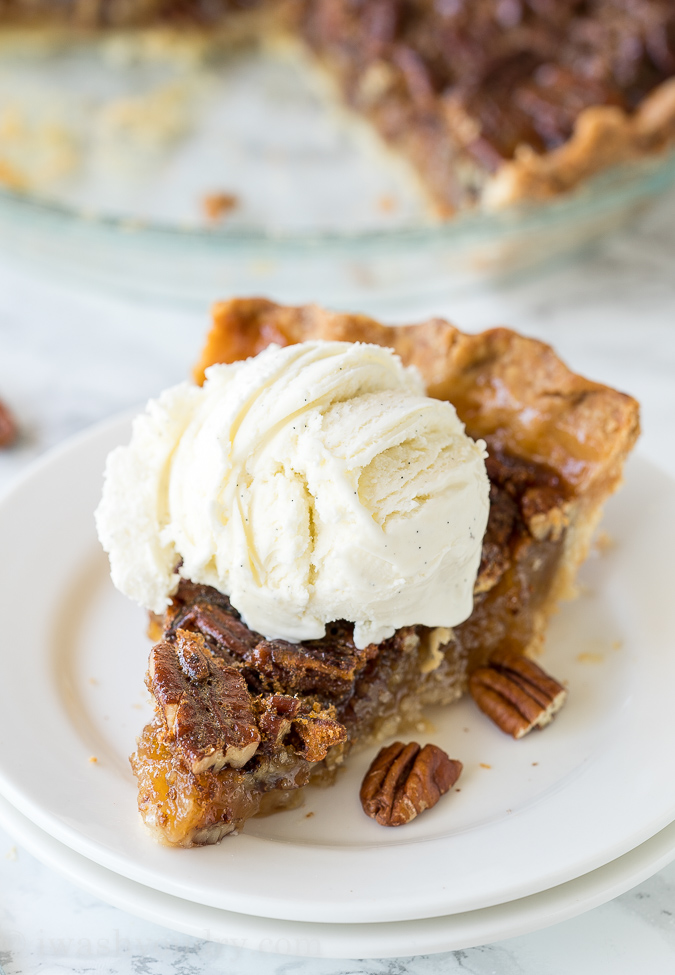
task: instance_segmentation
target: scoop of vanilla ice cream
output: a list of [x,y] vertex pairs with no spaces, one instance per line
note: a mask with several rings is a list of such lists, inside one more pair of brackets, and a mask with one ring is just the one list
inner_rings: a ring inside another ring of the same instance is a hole
[[403,625],[455,626],[469,616],[488,513],[489,485],[484,465],[485,445],[467,438],[451,404],[426,397],[420,376],[384,347],[338,342],[312,342],[281,348],[273,346],[247,361],[210,367],[203,388],[184,383],[164,392],[134,423],[131,443],[114,451],[108,458],[103,496],[96,515],[99,537],[110,558],[113,582],[123,592],[156,613],[165,610],[181,576],[216,588],[227,594],[249,627],[268,637],[297,641],[324,636],[326,623],[343,618],[355,623],[354,639],[358,648],[387,638]]

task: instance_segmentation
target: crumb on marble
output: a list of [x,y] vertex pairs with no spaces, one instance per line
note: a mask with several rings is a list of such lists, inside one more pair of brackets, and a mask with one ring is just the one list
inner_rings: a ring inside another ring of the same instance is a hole
[[6,854],[5,858],[10,861],[16,861],[18,858],[18,854],[16,846],[12,845]]
[[490,769],[493,767],[489,764],[485,763],[481,762],[480,764],[479,762],[480,767],[486,769]]
[[89,757],[89,762],[93,764],[97,763],[99,761],[98,760],[97,756],[93,755]]

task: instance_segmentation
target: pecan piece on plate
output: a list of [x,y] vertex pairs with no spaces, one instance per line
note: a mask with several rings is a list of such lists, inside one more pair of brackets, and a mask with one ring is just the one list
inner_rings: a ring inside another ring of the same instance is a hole
[[524,736],[535,726],[542,727],[548,724],[567,698],[567,690],[540,667],[521,653],[509,650],[501,650],[493,653],[487,665],[474,671],[469,680],[469,690],[478,707],[495,722],[500,729],[518,739]]
[[178,629],[175,643],[161,642],[151,650],[148,678],[148,686],[155,698],[169,734],[176,740],[193,772],[200,773],[210,769],[217,772],[226,765],[239,769],[255,754],[261,739],[255,718],[252,701],[243,677],[236,669],[224,665],[209,651],[203,636]]
[[408,823],[424,810],[433,807],[443,794],[447,793],[458,779],[463,767],[461,762],[449,758],[443,750],[432,744],[427,744],[422,749],[418,743],[412,742],[406,745],[400,742],[396,742],[380,750],[365,776],[360,791],[360,798],[365,813],[383,826],[398,826]]

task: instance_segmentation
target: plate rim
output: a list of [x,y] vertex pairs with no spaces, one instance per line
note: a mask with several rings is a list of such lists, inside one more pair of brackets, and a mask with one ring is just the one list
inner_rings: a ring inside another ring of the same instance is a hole
[[[112,871],[81,855],[39,828],[0,795],[0,826],[42,864],[91,894],[118,909],[171,930],[217,943],[232,944],[234,938],[238,947],[266,953],[296,937],[296,945],[320,944],[320,952],[306,952],[301,957],[347,959],[376,959],[406,957],[462,950],[511,938],[526,935],[576,917],[606,903],[648,879],[675,860],[675,820],[640,845],[597,869],[553,888],[508,902],[459,914],[395,922],[369,922],[362,924],[292,921],[243,914],[210,907],[155,890]],[[257,938],[257,944],[242,944],[242,927],[246,933],[243,940]]]

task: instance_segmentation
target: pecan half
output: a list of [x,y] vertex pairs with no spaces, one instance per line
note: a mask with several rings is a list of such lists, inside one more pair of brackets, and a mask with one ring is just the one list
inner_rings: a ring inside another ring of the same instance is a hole
[[540,667],[521,653],[510,650],[500,650],[492,654],[487,666],[475,670],[469,680],[469,690],[478,707],[495,722],[500,729],[518,739],[524,736],[534,727],[542,727],[548,724],[567,698],[567,690]]
[[417,742],[406,744],[397,741],[379,752],[365,776],[360,791],[360,799],[365,813],[383,826],[398,826],[408,823],[424,810],[433,807],[458,779],[463,767],[461,762],[450,759],[443,750],[431,743],[421,748]]
[[225,666],[212,655],[201,635],[178,630],[175,643],[162,642],[153,648],[150,655],[148,685],[155,698],[169,734],[176,741],[194,773],[200,773],[210,769],[217,772],[226,765],[239,769],[255,754],[261,739],[255,719],[252,701],[243,678],[236,669]]

